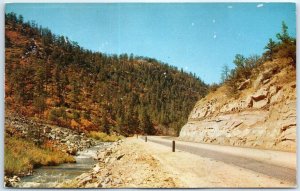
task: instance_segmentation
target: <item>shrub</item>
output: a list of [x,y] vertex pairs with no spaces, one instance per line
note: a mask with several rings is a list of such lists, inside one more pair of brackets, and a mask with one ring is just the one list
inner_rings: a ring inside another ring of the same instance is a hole
[[36,167],[43,165],[57,165],[61,163],[70,162],[75,162],[75,159],[71,156],[67,154],[60,151],[55,151],[51,150],[45,146],[38,147],[32,142],[20,138],[5,136],[5,146],[4,165],[5,175],[18,175],[26,173]]
[[103,142],[114,142],[119,140],[123,138],[122,136],[115,135],[113,134],[109,135],[105,133],[101,132],[91,131],[89,134],[89,136],[97,140],[99,140]]
[[219,84],[214,83],[210,85],[209,88],[209,92],[215,92],[220,86],[220,84]]
[[257,73],[256,69],[261,65],[263,61],[260,57],[256,55],[252,55],[247,58],[242,55],[238,54],[237,54],[234,61],[236,68],[231,70],[229,75],[225,82],[227,89],[227,95],[234,97],[238,96],[238,88],[241,82],[251,78],[253,74]]
[[48,117],[49,119],[50,120],[54,122],[58,122],[59,118],[66,119],[67,119],[67,117],[66,113],[65,108],[61,107],[59,108],[55,108],[51,110]]

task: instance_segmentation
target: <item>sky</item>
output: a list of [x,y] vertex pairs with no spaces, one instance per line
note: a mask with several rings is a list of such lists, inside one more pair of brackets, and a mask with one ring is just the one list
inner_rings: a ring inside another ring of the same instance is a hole
[[84,48],[109,54],[120,54],[124,53],[150,57],[183,69],[188,72],[194,73],[208,84],[220,82],[222,68],[225,64],[234,69],[233,60],[236,54],[242,54],[248,56],[255,54],[261,55],[269,38],[276,39],[276,33],[281,32],[281,24],[284,20],[289,28],[289,35],[296,37],[296,8],[294,3],[171,3],[145,3],[81,4],[44,4],[32,3],[30,4],[7,4],[5,11],[22,14],[25,20],[33,20],[38,24],[49,28],[54,34],[67,36],[70,40],[75,41]]

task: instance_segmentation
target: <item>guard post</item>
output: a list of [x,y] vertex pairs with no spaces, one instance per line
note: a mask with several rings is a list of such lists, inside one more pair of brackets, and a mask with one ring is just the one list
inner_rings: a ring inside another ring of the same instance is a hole
[[172,144],[172,152],[175,152],[175,141],[173,139]]

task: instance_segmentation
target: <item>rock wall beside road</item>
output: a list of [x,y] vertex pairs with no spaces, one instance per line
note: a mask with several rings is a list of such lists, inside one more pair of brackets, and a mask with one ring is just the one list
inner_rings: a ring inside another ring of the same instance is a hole
[[225,87],[222,87],[217,90],[198,102],[190,114],[188,122],[182,129],[180,133],[180,139],[184,140],[225,145],[252,147],[288,151],[296,151],[296,77],[295,70],[288,65],[274,62],[265,63],[264,71],[259,74],[256,78],[246,81],[240,85],[240,95],[238,99],[230,98],[225,95]]

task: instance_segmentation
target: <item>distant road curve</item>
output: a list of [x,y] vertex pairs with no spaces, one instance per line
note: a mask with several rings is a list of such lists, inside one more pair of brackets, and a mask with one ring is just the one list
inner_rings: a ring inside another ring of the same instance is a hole
[[[272,151],[256,149],[252,149],[236,147],[214,145],[210,146],[209,144],[193,143],[181,141],[176,140],[176,149],[198,155],[202,157],[209,158],[226,163],[232,165],[240,167],[275,178],[281,180],[288,181],[296,185],[296,153],[287,153],[278,151]],[[171,149],[172,139],[177,139],[174,137],[166,137],[152,136],[148,136],[147,139],[148,141],[156,143],[167,146]],[[264,152],[273,154],[272,159],[270,156],[270,160],[260,160],[259,157],[261,156],[250,157],[251,154],[255,155],[259,154],[263,155]],[[240,154],[239,152],[245,150],[244,152],[248,152],[246,157]],[[280,166],[280,159],[278,159],[276,153],[278,152],[278,156],[282,158],[283,164]],[[290,160],[292,164],[288,166],[285,165],[284,162],[288,162]],[[272,163],[272,160],[279,160],[276,164]],[[209,147],[218,148],[213,150]],[[226,150],[231,151],[226,153]],[[236,151],[237,152],[231,152]]]

